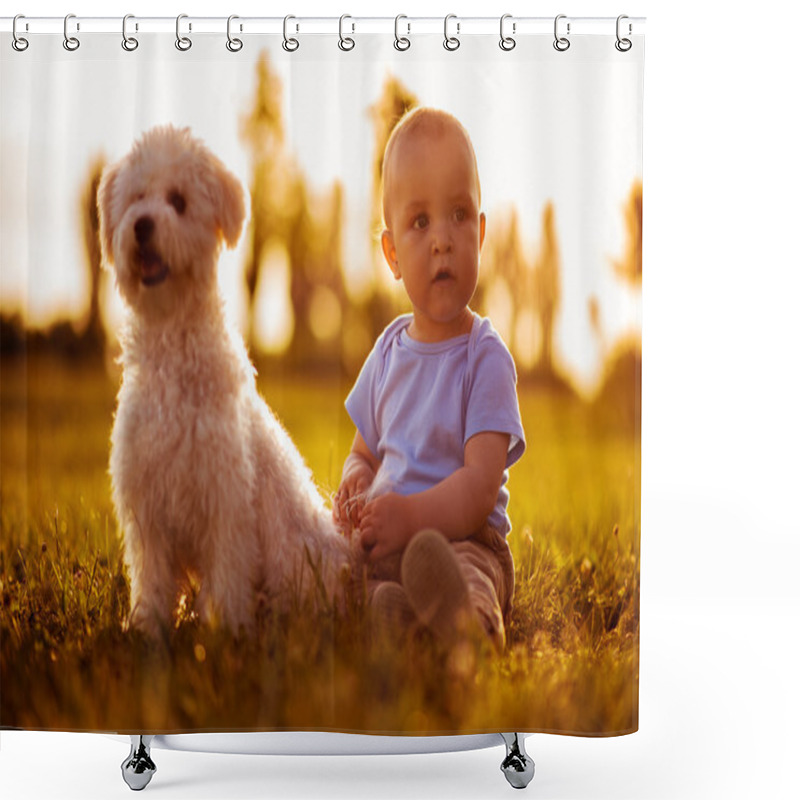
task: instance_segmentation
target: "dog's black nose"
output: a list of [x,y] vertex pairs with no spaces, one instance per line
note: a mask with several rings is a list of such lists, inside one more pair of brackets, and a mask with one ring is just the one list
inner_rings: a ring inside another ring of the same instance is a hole
[[138,244],[145,244],[151,237],[155,228],[155,222],[150,216],[144,216],[137,220],[134,226],[135,237]]

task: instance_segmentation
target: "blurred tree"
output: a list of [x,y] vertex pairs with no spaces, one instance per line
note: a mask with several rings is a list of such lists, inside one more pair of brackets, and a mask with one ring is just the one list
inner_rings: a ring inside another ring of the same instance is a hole
[[241,122],[240,135],[250,149],[252,164],[252,175],[250,187],[251,205],[250,234],[250,248],[246,258],[245,277],[247,292],[247,341],[254,348],[255,302],[262,268],[268,248],[278,240],[285,239],[288,223],[288,215],[298,210],[287,208],[291,205],[289,194],[296,181],[293,180],[294,166],[285,150],[281,107],[282,91],[280,79],[269,65],[266,53],[262,52],[256,64],[256,87],[251,109]]
[[555,227],[553,203],[548,201],[544,209],[542,219],[542,238],[537,256],[534,262],[533,275],[533,302],[539,321],[541,332],[541,350],[536,369],[545,375],[554,373],[553,360],[553,345],[555,320],[560,304],[560,271],[561,267],[560,252]]
[[[642,366],[641,333],[637,331],[627,333],[611,347],[601,347],[604,356],[603,371],[599,389],[593,403],[594,408],[606,418],[614,421],[632,435],[639,436],[641,428],[641,382]],[[612,265],[616,274],[634,290],[641,291],[642,279],[643,189],[641,180],[636,179],[633,183],[623,210],[627,234],[624,252],[621,258],[612,260]]]
[[498,304],[505,319],[495,319],[495,326],[503,331],[506,343],[513,352],[517,349],[517,322],[525,309],[530,309],[532,288],[530,264],[525,257],[522,243],[517,209],[513,206],[510,211],[493,213],[491,223],[487,222],[487,232],[482,254],[480,279],[471,305],[481,313],[492,314],[493,306],[496,317]]
[[324,366],[340,367],[342,320],[347,301],[342,265],[343,189],[338,180],[328,193],[319,197],[310,195],[302,177],[297,175],[290,194],[292,198],[292,212],[287,230],[286,244],[290,265],[290,295],[294,317],[294,326],[288,352],[288,356],[293,365],[318,369]]
[[325,194],[318,195],[312,192],[293,155],[285,145],[281,106],[281,81],[271,68],[263,52],[256,63],[256,88],[251,110],[242,121],[241,135],[252,153],[250,244],[245,273],[248,303],[248,339],[251,350],[255,351],[256,301],[260,279],[269,250],[276,246],[287,254],[289,270],[289,291],[287,300],[292,305],[292,329],[284,359],[293,367],[306,368],[340,364],[343,308],[347,305],[342,263],[343,189],[338,181]]
[[82,192],[81,203],[81,211],[83,240],[90,287],[90,300],[89,307],[80,335],[86,348],[99,354],[103,352],[106,337],[101,316],[100,302],[101,290],[101,283],[103,279],[102,254],[99,236],[99,215],[97,205],[97,192],[106,160],[99,155],[90,165]]
[[18,312],[8,314],[4,312],[0,314],[0,356],[19,355],[24,355],[26,344],[26,333],[25,324],[21,314]]
[[602,358],[604,358],[607,350],[607,346],[601,311],[599,301],[595,295],[591,295],[587,303],[587,308],[591,329],[598,343],[598,348]]
[[382,210],[382,174],[384,150],[393,129],[404,114],[419,104],[417,97],[412,93],[394,76],[389,75],[385,80],[380,97],[368,110],[373,124],[374,140],[370,232],[372,244],[374,273],[373,288],[366,302],[365,311],[370,337],[374,340],[388,323],[400,310],[400,295],[391,293],[391,275],[385,262],[380,244],[380,233],[383,227]]
[[627,237],[625,250],[621,258],[613,260],[614,271],[634,288],[641,288],[642,276],[642,243],[643,221],[643,186],[641,180],[636,179],[632,186],[624,209]]

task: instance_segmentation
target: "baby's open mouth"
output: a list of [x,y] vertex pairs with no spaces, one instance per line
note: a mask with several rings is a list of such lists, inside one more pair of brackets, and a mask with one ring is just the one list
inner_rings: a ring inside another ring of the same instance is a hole
[[145,286],[152,287],[164,281],[169,273],[169,266],[165,264],[157,253],[148,249],[140,249],[138,254],[141,277],[141,281]]
[[446,269],[440,269],[436,274],[433,281],[435,283],[454,279],[454,275],[450,271]]

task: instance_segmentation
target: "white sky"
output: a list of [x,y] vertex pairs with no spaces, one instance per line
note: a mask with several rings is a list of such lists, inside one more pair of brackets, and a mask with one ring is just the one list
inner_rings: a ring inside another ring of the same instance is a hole
[[[369,213],[373,134],[366,109],[377,99],[387,74],[394,73],[424,104],[443,108],[458,116],[472,137],[479,163],[484,209],[490,229],[494,210],[517,205],[526,247],[532,252],[538,243],[543,205],[554,202],[562,261],[562,303],[556,331],[557,356],[584,385],[592,383],[599,367],[597,345],[588,322],[587,301],[596,295],[609,340],[640,326],[640,297],[615,278],[609,261],[623,252],[625,235],[622,209],[634,178],[641,177],[642,47],[622,55],[613,48],[613,36],[576,36],[568,53],[556,53],[549,36],[528,36],[509,54],[499,50],[496,35],[464,37],[458,52],[444,52],[439,35],[416,36],[411,50],[398,54],[387,35],[359,35],[355,50],[343,54],[336,46],[336,36],[305,36],[297,53],[284,53],[278,36],[248,37],[240,54],[227,53],[224,36],[198,35],[190,52],[177,52],[172,34],[144,35],[136,53],[123,52],[117,35],[86,34],[77,53],[65,52],[60,35],[39,35],[24,55],[4,46],[0,58],[0,226],[0,305],[4,311],[24,308],[31,323],[47,321],[56,310],[81,314],[86,295],[78,200],[89,161],[100,152],[113,161],[124,154],[141,131],[163,122],[189,126],[248,185],[248,152],[239,139],[239,125],[252,97],[255,61],[265,47],[283,83],[284,119],[289,144],[310,182],[323,192],[337,176],[344,182],[346,201],[345,264],[353,275],[371,268]],[[219,277],[234,310],[242,308],[244,247],[223,256]]]

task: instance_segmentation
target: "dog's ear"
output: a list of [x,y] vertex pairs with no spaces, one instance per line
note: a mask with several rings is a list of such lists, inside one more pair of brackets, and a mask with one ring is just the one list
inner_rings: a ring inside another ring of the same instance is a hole
[[115,182],[119,173],[121,161],[106,167],[103,171],[97,194],[97,201],[99,216],[100,239],[103,261],[107,265],[113,265],[113,247],[114,225],[112,219],[112,204]]
[[215,170],[214,198],[218,228],[225,242],[229,247],[233,247],[238,240],[241,233],[246,214],[244,191],[239,180],[220,163],[216,163]]

